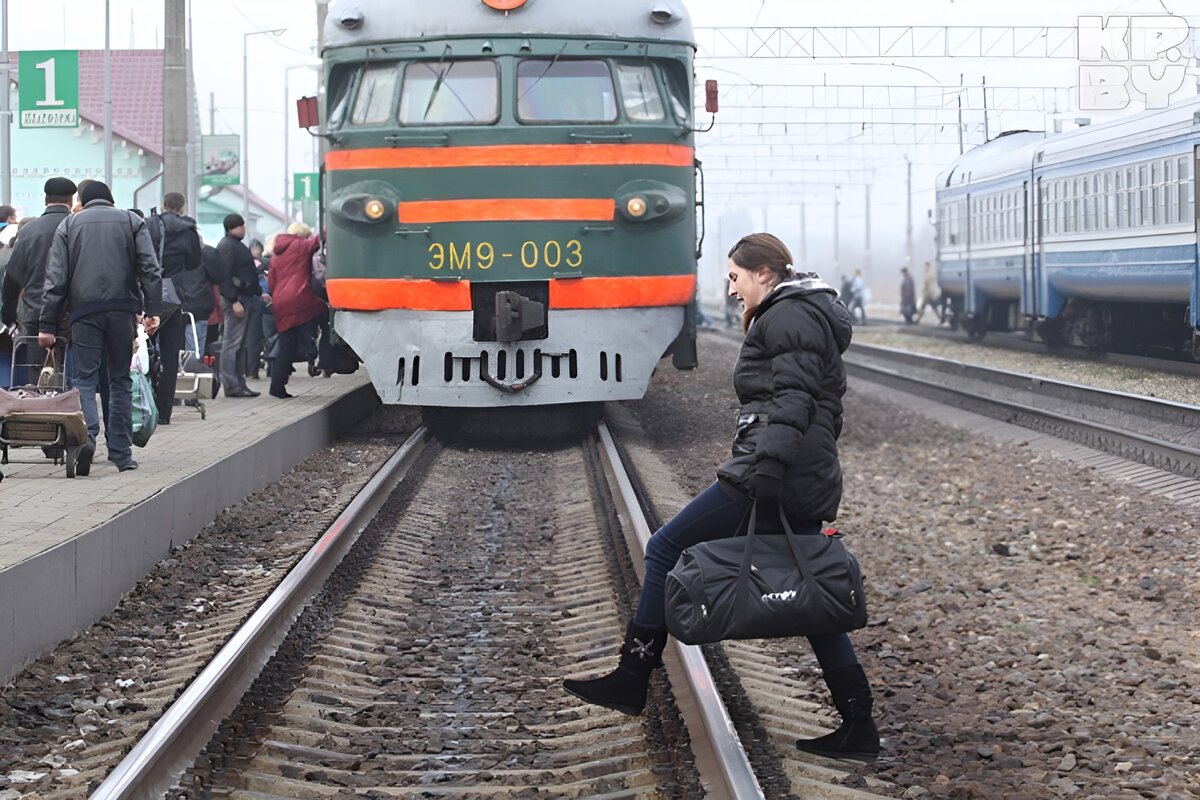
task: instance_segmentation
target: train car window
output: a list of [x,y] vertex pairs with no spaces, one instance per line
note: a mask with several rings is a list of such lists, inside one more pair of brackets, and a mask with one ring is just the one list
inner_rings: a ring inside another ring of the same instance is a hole
[[1173,164],[1171,159],[1163,161],[1163,184],[1164,220],[1168,225],[1178,222],[1177,196],[1174,191]]
[[672,112],[677,122],[684,126],[691,127],[692,103],[692,89],[685,71],[677,64],[663,63],[661,67],[663,71],[668,92]]
[[524,122],[575,122],[592,123],[613,122],[617,120],[616,96],[611,72],[607,62],[599,60],[526,59],[519,63],[517,77],[517,117]]
[[484,59],[441,61],[417,61],[407,64],[402,85],[399,112],[399,123],[406,126],[492,124],[498,121],[500,92],[498,66],[494,60]]
[[395,64],[381,64],[368,67],[364,70],[351,114],[351,123],[355,125],[375,125],[386,123],[391,118],[399,67]]
[[341,65],[334,68],[330,77],[328,95],[330,100],[327,125],[330,130],[336,130],[344,124],[349,107],[354,84],[354,79],[359,71],[357,66]]
[[1189,157],[1180,157],[1177,162],[1179,206],[1180,221],[1190,226],[1194,224],[1192,191],[1193,193],[1193,185],[1190,174]]
[[1123,171],[1119,169],[1114,172],[1114,185],[1116,201],[1116,212],[1115,223],[1117,228],[1124,228],[1126,224],[1125,194],[1123,190]]
[[665,110],[653,67],[649,64],[617,63],[618,84],[626,117],[632,122],[660,121],[665,119]]

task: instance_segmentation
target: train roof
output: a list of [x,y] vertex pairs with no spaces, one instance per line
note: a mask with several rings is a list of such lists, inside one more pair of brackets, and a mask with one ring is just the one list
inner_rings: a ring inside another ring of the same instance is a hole
[[394,0],[334,0],[329,9],[324,32],[324,47],[331,48],[430,38],[465,36],[541,36],[614,37],[694,44],[694,33],[689,13],[680,0],[529,0],[510,12],[494,10],[481,0],[441,0],[437,2],[399,3]]
[[1149,110],[1059,134],[1048,138],[1040,149],[1041,154],[1040,165],[1046,165],[1113,150],[1116,142],[1122,147],[1153,143],[1175,134],[1191,131],[1197,125],[1195,116],[1200,110],[1200,97],[1192,97],[1161,109]]
[[937,185],[939,189],[967,183],[973,184],[1031,169],[1035,162],[1040,168],[1091,156],[1106,155],[1117,149],[1147,145],[1200,129],[1200,96],[1174,103],[1166,108],[1149,110],[1053,135],[1026,132],[1002,136],[963,155],[937,177]]
[[1034,152],[1038,145],[1047,141],[1043,132],[1017,131],[1004,134],[984,144],[974,148],[953,162],[950,167],[938,175],[936,184],[939,189],[965,183],[976,183],[1030,169]]

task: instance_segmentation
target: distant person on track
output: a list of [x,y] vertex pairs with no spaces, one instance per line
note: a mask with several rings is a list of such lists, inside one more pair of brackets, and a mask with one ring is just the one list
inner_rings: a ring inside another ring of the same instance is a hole
[[940,324],[944,322],[944,314],[941,308],[941,293],[937,281],[937,275],[930,262],[926,261],[924,265],[923,283],[920,304],[916,318],[918,324],[921,320],[926,308],[932,308]]
[[[780,505],[798,535],[821,535],[823,521],[835,519],[842,494],[842,475],[836,443],[842,427],[842,398],[847,386],[841,355],[851,342],[851,316],[832,288],[813,273],[795,274],[790,252],[778,238],[758,232],[742,238],[729,253],[729,292],[742,300],[745,340],[734,371],[734,384],[741,406],[730,459],[717,471],[717,480],[651,537],[645,556],[645,577],[639,601],[621,648],[618,668],[608,675],[590,680],[568,679],[563,688],[587,702],[637,716],[643,710],[651,672],[660,665],[666,642],[665,579],[684,549],[706,541],[735,536],[751,501],[759,502],[759,519],[777,519]],[[798,749],[835,758],[873,759],[879,754],[879,736],[873,720],[871,687],[846,634],[808,637],[843,721],[831,735],[797,741]]]
[[[145,222],[132,213],[116,208],[108,185],[94,180],[79,192],[83,210],[64,219],[56,229],[47,261],[39,328],[39,345],[53,347],[64,309],[69,313],[70,337],[73,357],[72,382],[78,390],[88,430],[88,441],[79,454],[76,470],[81,475],[89,475],[100,423],[96,400],[102,365],[106,366],[108,390],[107,458],[122,472],[139,468],[132,456],[132,384],[130,372],[137,315],[161,305],[161,272]],[[152,335],[159,327],[159,316],[145,316],[145,331]]]
[[864,281],[861,269],[856,269],[849,285],[849,299],[845,302],[853,319],[857,318],[858,322],[865,325],[867,321],[865,307],[869,300],[869,290]]
[[914,281],[907,267],[901,268],[901,297],[900,310],[905,320],[906,324],[913,324],[916,311],[916,298]]

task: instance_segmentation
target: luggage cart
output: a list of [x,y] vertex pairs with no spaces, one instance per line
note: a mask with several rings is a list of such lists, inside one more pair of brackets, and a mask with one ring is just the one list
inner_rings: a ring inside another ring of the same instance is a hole
[[32,355],[38,351],[37,337],[14,337],[13,348],[13,375],[24,369],[26,384],[13,386],[8,390],[0,389],[0,465],[10,464],[10,448],[38,448],[57,465],[64,465],[67,478],[75,478],[78,454],[88,440],[87,426],[82,412],[78,391],[66,389],[66,377],[61,365],[65,360],[67,342],[64,337],[57,337],[55,346],[48,351],[45,361],[41,363]]
[[202,352],[203,344],[198,338],[194,315],[189,312],[181,312],[191,327],[194,350],[181,351],[184,356],[180,358],[178,379],[174,399],[180,401],[185,406],[197,409],[202,420],[206,420],[206,409],[203,400],[212,397],[212,382],[214,378],[212,374],[202,374],[198,372],[188,372],[188,363],[193,359],[200,365],[204,364]]

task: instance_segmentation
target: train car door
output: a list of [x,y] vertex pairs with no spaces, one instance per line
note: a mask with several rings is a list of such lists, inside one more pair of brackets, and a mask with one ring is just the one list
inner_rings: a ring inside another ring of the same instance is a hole
[[1191,191],[1195,220],[1195,232],[1198,242],[1193,261],[1192,268],[1191,295],[1189,307],[1190,324],[1193,330],[1192,339],[1192,347],[1193,357],[1200,361],[1200,196],[1196,195],[1200,183],[1197,179],[1197,173],[1200,168],[1200,145],[1194,147],[1194,154],[1191,174],[1188,179],[1191,184]]
[[1023,186],[1024,207],[1023,211],[1025,223],[1023,233],[1023,278],[1021,300],[1021,310],[1027,328],[1031,325],[1037,314],[1037,248],[1040,242],[1042,203],[1042,188],[1040,177],[1032,186],[1032,194],[1030,181],[1024,181]]
[[965,209],[965,239],[964,256],[965,264],[964,299],[963,313],[968,319],[974,312],[973,286],[971,272],[973,234],[973,205],[972,196],[969,192],[966,196]]

